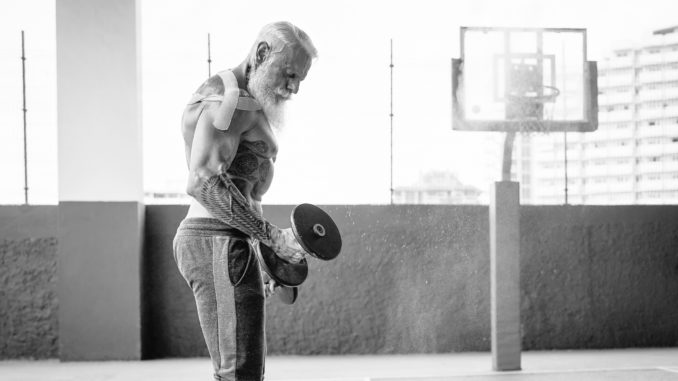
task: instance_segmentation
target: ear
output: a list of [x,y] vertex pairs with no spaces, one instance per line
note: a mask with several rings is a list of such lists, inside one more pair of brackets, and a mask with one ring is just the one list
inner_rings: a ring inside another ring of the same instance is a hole
[[256,62],[257,66],[259,65],[267,59],[270,54],[270,46],[267,42],[263,41],[258,44],[256,52]]

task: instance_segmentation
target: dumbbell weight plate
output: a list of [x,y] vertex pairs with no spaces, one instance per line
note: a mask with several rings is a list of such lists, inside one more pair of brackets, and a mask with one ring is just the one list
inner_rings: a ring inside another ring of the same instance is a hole
[[262,268],[269,276],[279,284],[283,286],[292,287],[298,286],[304,282],[308,275],[308,264],[305,258],[296,264],[288,262],[277,256],[273,250],[269,247],[260,243],[259,250],[255,250]]
[[291,223],[294,234],[300,244],[306,252],[319,259],[324,260],[331,260],[337,257],[341,251],[342,243],[340,232],[337,226],[329,215],[317,206],[310,204],[300,204],[293,209],[291,216]]

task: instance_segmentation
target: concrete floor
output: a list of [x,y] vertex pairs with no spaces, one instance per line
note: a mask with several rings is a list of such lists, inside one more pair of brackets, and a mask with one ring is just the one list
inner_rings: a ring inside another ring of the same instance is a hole
[[[469,353],[413,355],[327,356],[308,357],[272,356],[267,359],[267,381],[454,381],[468,379],[473,381],[496,380],[518,381],[523,380],[574,380],[578,381],[597,380],[636,380],[640,381],[669,380],[678,380],[678,348],[662,349],[644,349],[523,352],[521,372],[491,372],[491,357],[489,353]],[[0,381],[100,381],[211,380],[211,362],[205,358],[192,359],[176,359],[127,362],[93,362],[61,363],[55,360],[41,361],[0,361]]]

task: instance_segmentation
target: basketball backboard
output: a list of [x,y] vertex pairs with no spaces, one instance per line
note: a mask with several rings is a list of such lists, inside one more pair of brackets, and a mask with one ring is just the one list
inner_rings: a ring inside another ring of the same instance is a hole
[[461,58],[452,60],[452,92],[453,128],[458,130],[531,132],[536,131],[594,131],[597,127],[597,64],[586,60],[586,29],[543,28],[520,28],[461,27],[460,35]]

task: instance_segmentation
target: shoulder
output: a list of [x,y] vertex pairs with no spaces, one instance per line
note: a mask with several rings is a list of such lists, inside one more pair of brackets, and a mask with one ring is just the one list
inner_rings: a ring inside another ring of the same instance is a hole
[[223,95],[225,90],[225,85],[223,80],[219,74],[215,74],[207,79],[194,93],[205,96],[216,95]]

